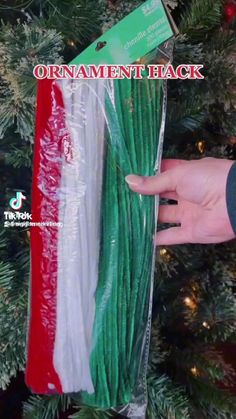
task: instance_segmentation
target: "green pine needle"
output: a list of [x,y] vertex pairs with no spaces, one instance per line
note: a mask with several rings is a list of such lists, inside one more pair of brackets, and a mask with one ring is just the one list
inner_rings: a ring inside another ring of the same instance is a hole
[[220,389],[216,386],[207,381],[204,381],[199,378],[195,378],[192,382],[191,386],[190,393],[192,397],[201,407],[204,412],[208,412],[214,410],[220,414],[223,413],[233,414],[236,415],[236,397],[230,394],[226,391]]
[[223,16],[223,0],[192,0],[185,13],[183,14],[180,26],[180,30],[182,34],[187,34],[193,41],[198,42],[204,40],[207,34],[211,33],[212,30],[220,26]]
[[98,2],[94,0],[86,1],[88,0],[63,0],[59,2],[56,0],[51,0],[49,1],[45,0],[45,23],[48,28],[55,28],[63,34],[65,40],[69,39],[80,44],[89,40],[91,40],[92,36],[99,31],[99,14],[100,10],[98,6]]
[[25,145],[20,148],[15,146],[12,146],[8,147],[8,151],[5,155],[5,160],[7,165],[11,165],[13,167],[17,169],[22,168],[31,168],[32,164],[32,160],[33,152],[31,144],[27,145]]
[[[79,407],[79,408],[78,412],[77,412],[72,415],[68,417],[71,419],[108,419],[114,416],[111,413],[97,409],[85,406],[82,407]],[[76,405],[75,408],[77,408]]]
[[190,418],[190,403],[188,398],[183,388],[175,385],[168,376],[164,375],[158,376],[154,374],[149,377],[148,384],[149,403],[148,408],[148,418],[151,419],[163,418],[182,419],[186,419]]
[[62,396],[44,396],[33,395],[29,399],[24,405],[23,414],[23,419],[55,419],[59,418],[60,413],[65,411],[71,406],[71,401],[70,397],[64,395]]
[[35,108],[36,80],[33,75],[33,69],[35,65],[39,64],[61,63],[62,59],[60,55],[62,48],[62,38],[60,34],[54,30],[42,28],[35,22],[27,23],[22,24],[18,22],[17,26],[6,25],[2,24],[0,34],[0,54],[2,58],[0,65],[0,118],[1,122],[0,129],[0,139],[4,136],[9,127],[14,131],[18,132],[23,139],[33,141],[35,117]]

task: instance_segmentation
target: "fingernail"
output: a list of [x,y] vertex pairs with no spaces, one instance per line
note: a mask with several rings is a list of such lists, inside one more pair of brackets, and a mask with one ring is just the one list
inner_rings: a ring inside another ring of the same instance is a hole
[[133,186],[139,186],[142,182],[142,177],[134,175],[129,175],[125,177],[126,182],[130,185]]

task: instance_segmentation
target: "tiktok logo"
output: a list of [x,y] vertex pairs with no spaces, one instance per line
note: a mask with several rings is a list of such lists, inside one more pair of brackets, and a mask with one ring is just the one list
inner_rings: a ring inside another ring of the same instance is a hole
[[10,205],[12,209],[17,210],[21,209],[21,208],[23,204],[23,200],[26,200],[26,198],[23,194],[22,192],[16,192],[16,197],[11,198],[9,202]]

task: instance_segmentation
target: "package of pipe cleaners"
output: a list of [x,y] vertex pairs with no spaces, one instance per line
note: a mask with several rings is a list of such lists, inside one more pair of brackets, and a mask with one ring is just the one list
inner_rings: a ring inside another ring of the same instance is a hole
[[[162,80],[150,80],[145,75],[142,79],[128,78],[120,79],[62,80],[46,79],[38,81],[36,125],[32,198],[32,217],[35,224],[31,230],[31,277],[26,382],[33,392],[40,394],[80,393],[82,404],[117,411],[130,418],[144,418],[147,404],[146,376],[150,338],[154,265],[154,252],[153,237],[155,233],[158,207],[158,197],[142,196],[131,191],[124,178],[132,173],[148,176],[158,172],[161,158],[166,108],[166,82]],[[157,61],[160,50],[168,63],[171,58],[170,44],[166,41],[163,47],[158,44],[154,54]],[[131,58],[133,64],[140,56],[137,50]],[[161,2],[146,1],[154,6]]]

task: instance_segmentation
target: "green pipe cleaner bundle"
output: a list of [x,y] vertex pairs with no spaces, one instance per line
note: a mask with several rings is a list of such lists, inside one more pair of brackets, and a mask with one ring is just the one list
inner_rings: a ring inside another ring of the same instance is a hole
[[106,133],[106,148],[104,162],[104,172],[101,214],[101,235],[99,273],[96,294],[96,306],[90,362],[91,375],[95,390],[93,394],[83,393],[83,402],[90,405],[106,408],[121,406],[130,402],[140,386],[145,390],[145,380],[149,341],[154,249],[153,240],[156,224],[156,199],[152,196],[143,196],[131,192],[125,181],[125,176],[132,173],[148,176],[154,175],[157,157],[160,153],[160,135],[162,120],[163,82],[144,78],[142,80],[128,79],[114,81],[107,86],[105,97]]

